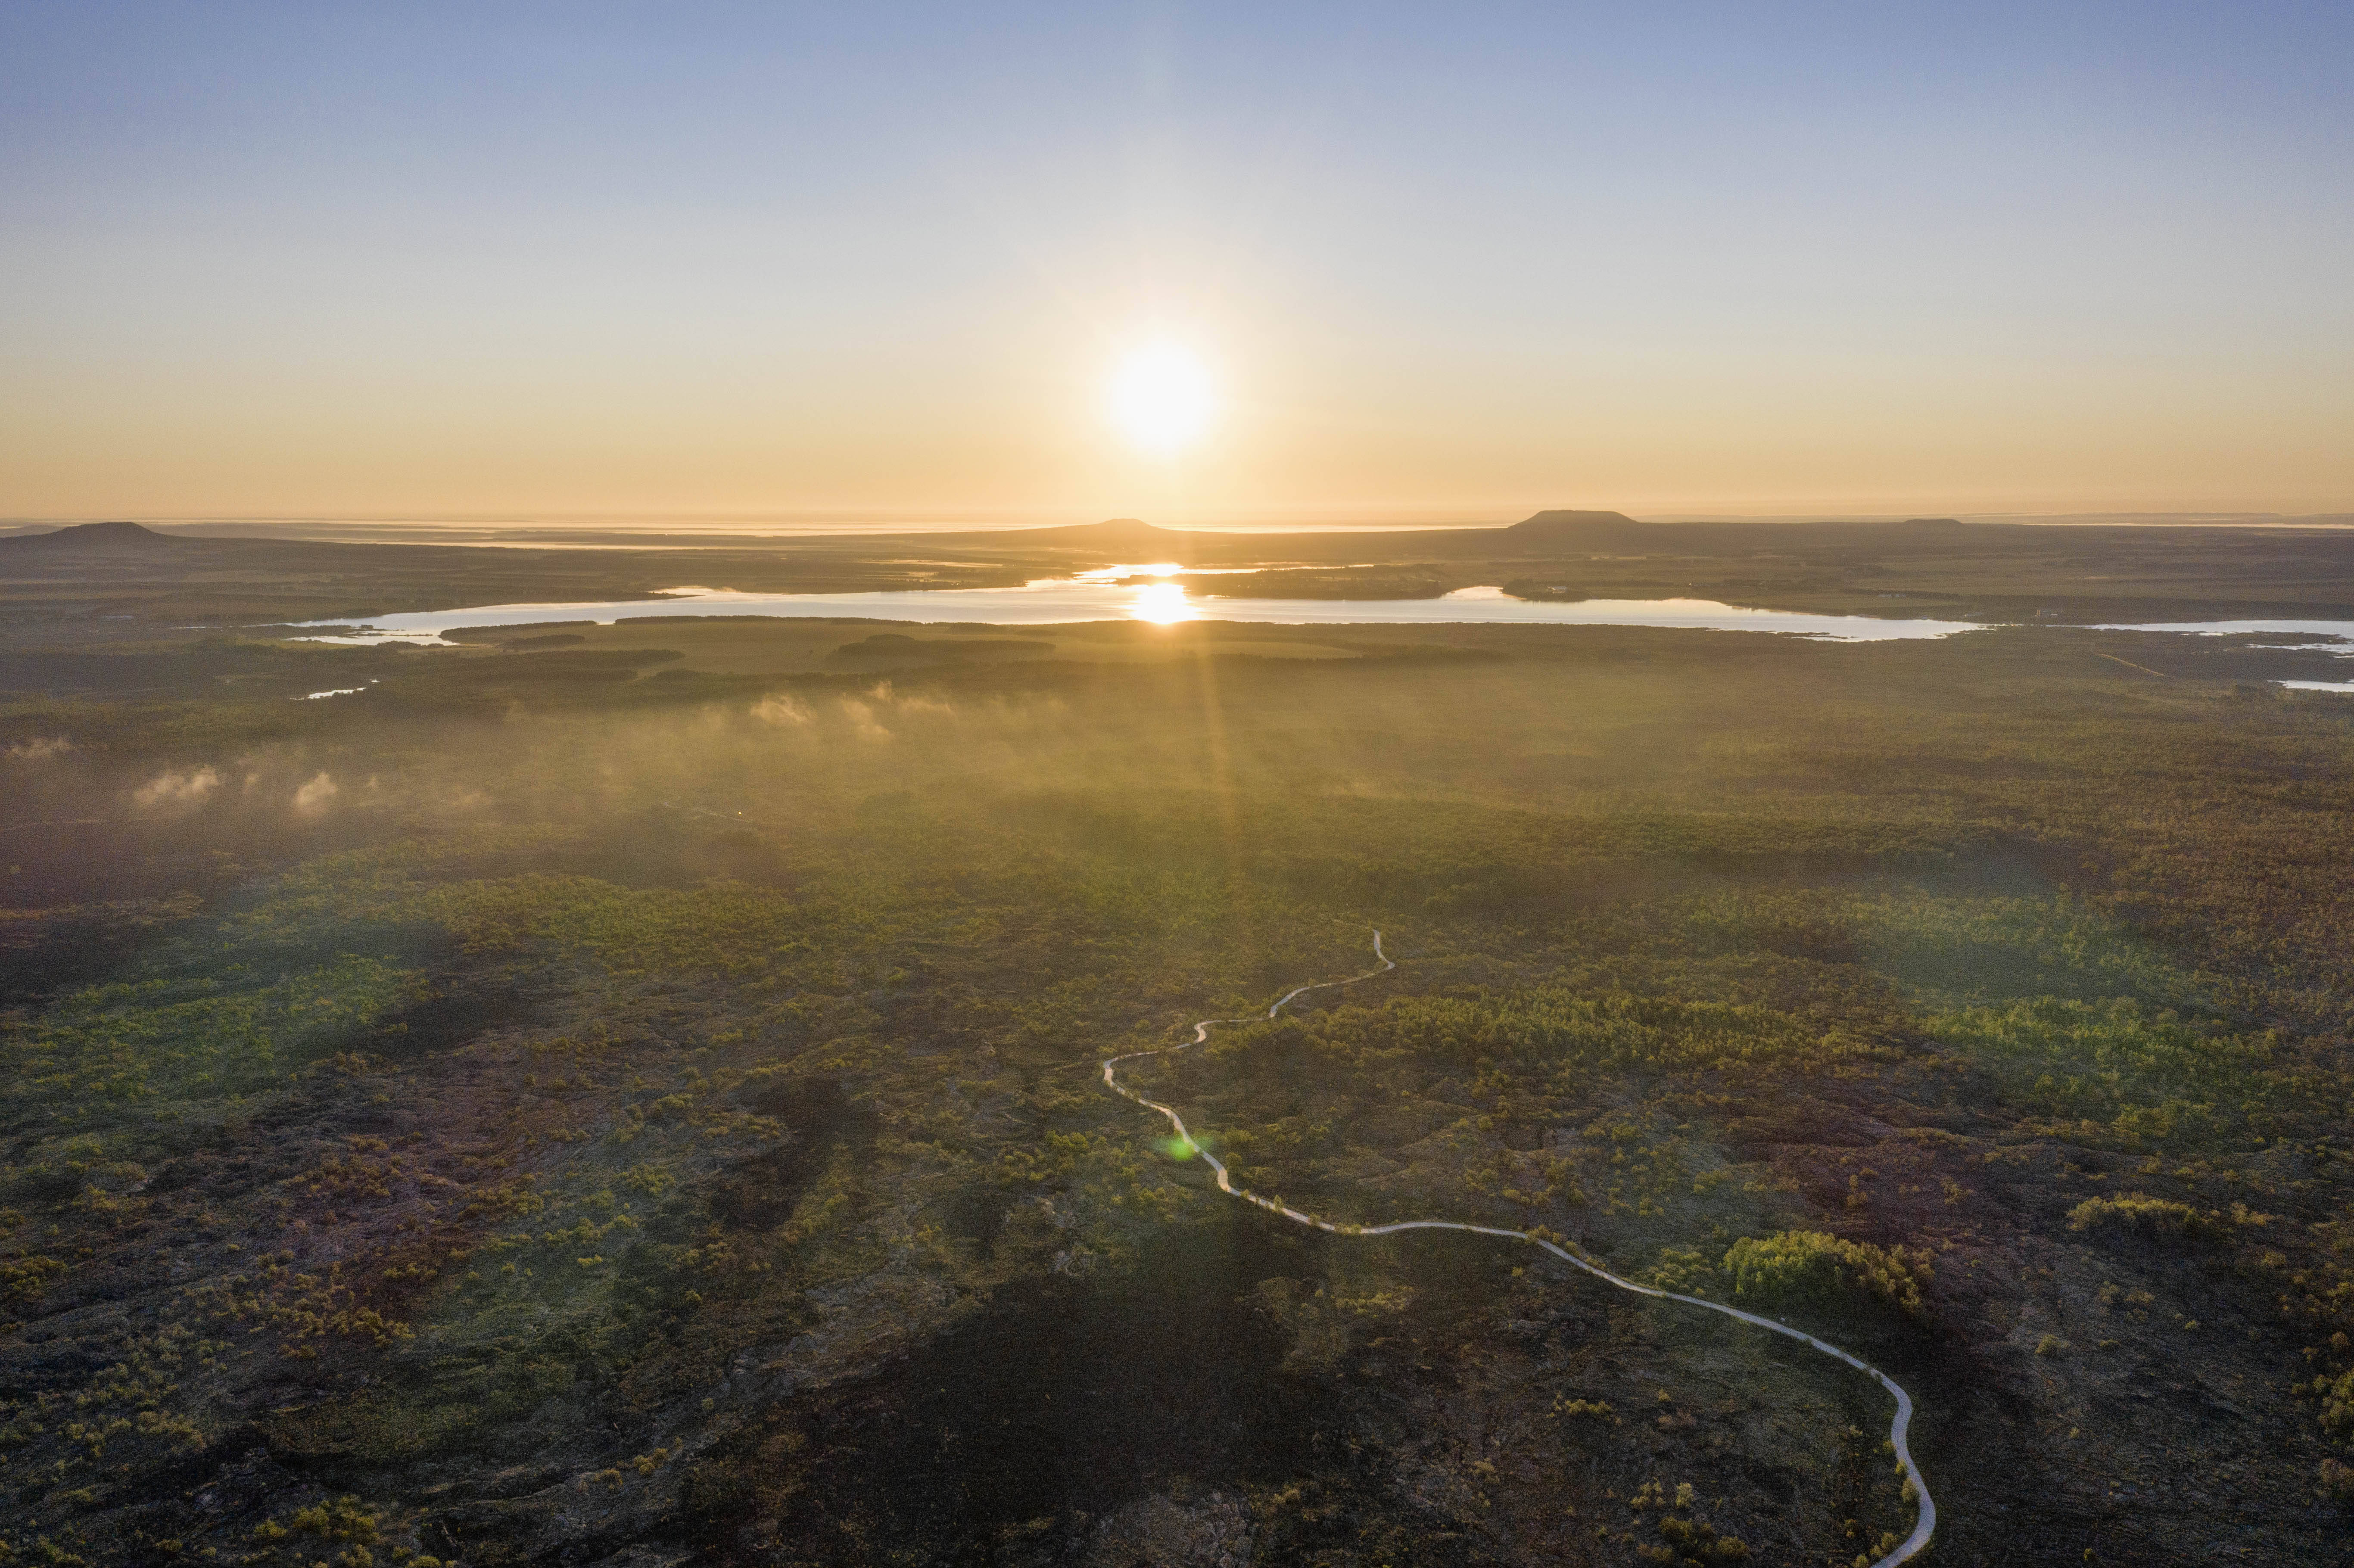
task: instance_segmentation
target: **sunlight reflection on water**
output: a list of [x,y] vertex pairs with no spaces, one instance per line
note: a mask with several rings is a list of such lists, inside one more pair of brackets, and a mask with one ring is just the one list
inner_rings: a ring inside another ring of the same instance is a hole
[[1202,620],[1273,624],[1564,624],[1772,631],[1823,640],[1855,641],[1938,638],[1980,628],[1972,623],[1761,609],[1696,599],[1556,600],[1512,599],[1496,586],[1479,586],[1428,599],[1341,599],[1236,598],[1198,595],[1185,578],[1225,575],[1161,564],[1107,567],[1074,577],[1040,579],[1018,587],[822,594],[772,594],[699,588],[677,588],[643,600],[508,604],[383,615],[358,621],[302,623],[312,641],[363,644],[386,642],[441,643],[441,632],[462,628],[687,617],[824,618],[925,623],[1037,625],[1134,620],[1161,624]]
[[1163,581],[1135,589],[1135,600],[1129,615],[1134,619],[1162,624],[1198,619],[1197,611],[1188,599],[1182,584]]

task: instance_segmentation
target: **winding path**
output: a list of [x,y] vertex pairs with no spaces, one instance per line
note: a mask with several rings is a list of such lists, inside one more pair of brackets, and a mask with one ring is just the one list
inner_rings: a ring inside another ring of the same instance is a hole
[[[1185,1051],[1206,1042],[1212,1025],[1257,1022],[1254,1018],[1197,1021],[1193,1039],[1176,1045],[1116,1055],[1101,1062],[1103,1081],[1116,1094],[1164,1116],[1186,1149],[1214,1168],[1220,1191],[1302,1225],[1340,1235],[1376,1236],[1415,1230],[1449,1230],[1496,1237],[1533,1245],[1616,1287],[1643,1297],[1674,1301],[1723,1315],[1808,1345],[1875,1380],[1895,1399],[1895,1410],[1888,1439],[1918,1504],[1916,1525],[1908,1539],[1873,1563],[1872,1568],[1894,1568],[1927,1547],[1937,1521],[1934,1499],[1906,1443],[1914,1405],[1906,1392],[1883,1372],[1844,1350],[1786,1324],[1718,1302],[1638,1284],[1611,1273],[1557,1244],[1527,1232],[1443,1220],[1418,1219],[1368,1225],[1326,1221],[1233,1184],[1226,1165],[1195,1141],[1175,1108],[1150,1099],[1119,1082],[1115,1073],[1119,1064]],[[1379,966],[1360,975],[1298,987],[1273,1003],[1263,1016],[1271,1019],[1291,1001],[1310,991],[1354,984],[1396,968],[1383,951],[1381,932],[1373,931],[1373,949]]]

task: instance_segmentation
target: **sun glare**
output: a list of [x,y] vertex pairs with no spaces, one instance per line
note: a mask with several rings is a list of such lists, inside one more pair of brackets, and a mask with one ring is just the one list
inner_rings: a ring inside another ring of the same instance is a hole
[[1135,447],[1155,457],[1171,457],[1194,444],[1206,432],[1215,410],[1215,400],[1208,372],[1197,355],[1181,345],[1163,342],[1134,350],[1116,369],[1108,393],[1111,420]]
[[1197,614],[1187,598],[1183,585],[1173,582],[1159,582],[1138,588],[1130,612],[1131,619],[1164,625],[1194,620]]

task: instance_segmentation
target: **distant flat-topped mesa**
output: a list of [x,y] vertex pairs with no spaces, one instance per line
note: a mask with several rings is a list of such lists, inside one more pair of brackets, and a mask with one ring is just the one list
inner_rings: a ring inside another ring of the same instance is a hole
[[1214,530],[1161,527],[1134,518],[1118,518],[1094,524],[1048,526],[961,535],[959,542],[1006,547],[1044,547],[1098,551],[1124,559],[1190,561],[1201,557],[1263,555],[1269,541],[1283,540],[1288,550],[1329,541],[1352,554],[1379,545],[1446,554],[1500,547],[1518,553],[1564,541],[1584,546],[1590,536],[1659,528],[1612,511],[1547,510],[1515,524],[1375,530],[1368,533],[1329,527],[1289,532],[1272,528],[1236,534]]
[[1517,524],[1492,531],[1500,542],[1521,547],[1568,545],[1582,546],[1620,541],[1632,533],[1657,532],[1659,525],[1643,524],[1617,511],[1551,509],[1540,512]]
[[188,542],[161,534],[133,521],[108,521],[74,524],[43,532],[15,535],[0,539],[0,545],[41,553],[61,552],[115,555],[167,551],[184,547]]
[[1948,519],[1875,520],[1641,521],[1616,510],[1550,508],[1511,524],[1367,530],[1328,527],[1292,532],[1271,529],[1244,533],[1157,526],[1134,518],[954,535],[958,548],[985,553],[1069,552],[1108,562],[1169,562],[1188,565],[1285,560],[1295,564],[1377,560],[1533,560],[1592,555],[1729,552],[1741,555],[1798,542],[1849,544],[1872,534],[1893,539],[1940,536],[1972,526]]

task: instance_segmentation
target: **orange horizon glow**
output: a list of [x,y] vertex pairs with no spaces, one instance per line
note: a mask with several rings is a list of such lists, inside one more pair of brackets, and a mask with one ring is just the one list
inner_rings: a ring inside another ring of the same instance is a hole
[[1334,366],[1330,386],[1295,364],[1288,385],[1263,372],[1220,410],[1199,385],[1166,384],[1133,396],[1124,416],[1081,374],[1056,385],[993,388],[981,378],[937,394],[956,407],[908,412],[846,387],[824,412],[780,403],[775,388],[735,408],[682,387],[638,390],[577,415],[481,408],[419,385],[408,407],[394,390],[339,400],[297,382],[97,405],[47,397],[22,368],[0,368],[0,517],[26,520],[328,520],[594,526],[791,523],[839,531],[1026,524],[1140,515],[1165,524],[1270,530],[1319,525],[1436,525],[1510,522],[1549,506],[1616,510],[1643,517],[2268,513],[2294,515],[2354,512],[2354,400],[2185,408],[2127,430],[2105,411],[2024,403],[1905,425],[1875,407],[1871,388],[1823,389],[1808,409],[1692,390],[1687,400],[1606,396],[1617,373],[1597,368],[1592,388],[1553,391],[1512,408],[1462,408],[1446,387],[1363,380]]
[[1969,12],[1926,11],[1824,32],[1736,9],[1700,25],[1659,14],[1363,16],[1338,40],[1312,13],[989,19],[944,11],[895,24],[758,8],[689,26],[656,8],[547,19],[394,8],[359,34],[264,8],[156,16],[132,30],[84,7],[32,8],[1,56],[0,519],[843,516],[1153,521],[1214,526],[1504,522],[1556,505],[1649,516],[2354,512],[2354,305],[2344,69],[2300,30],[2253,13],[2126,29],[2025,31]]

